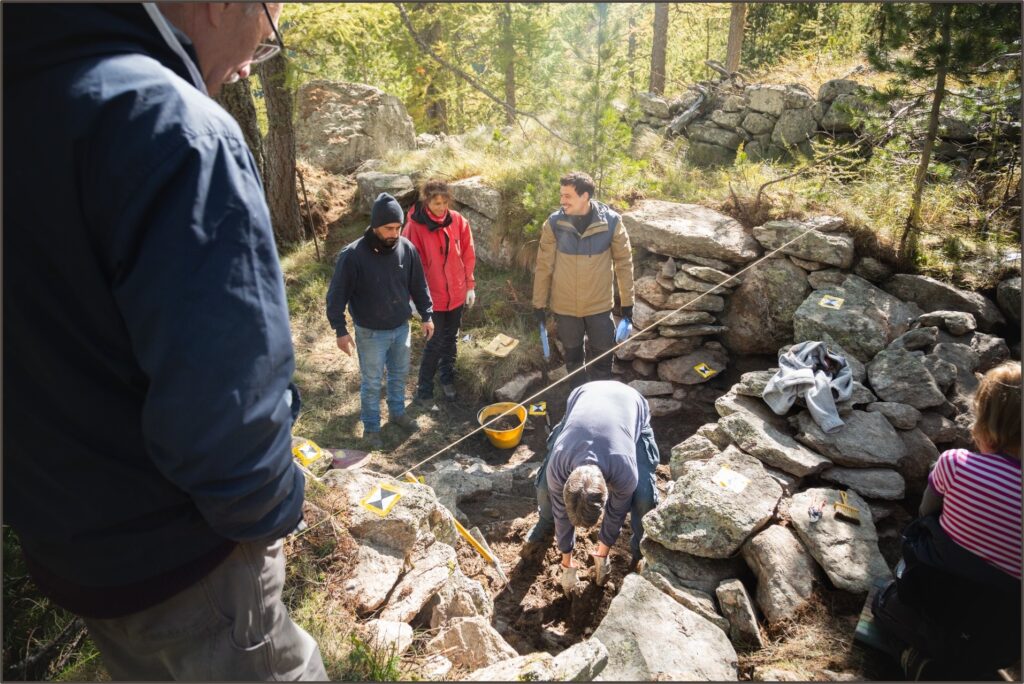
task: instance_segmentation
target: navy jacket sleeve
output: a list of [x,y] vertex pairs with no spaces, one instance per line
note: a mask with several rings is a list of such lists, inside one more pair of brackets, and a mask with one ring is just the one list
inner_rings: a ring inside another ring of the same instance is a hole
[[190,495],[206,522],[221,535],[237,541],[276,539],[292,531],[301,517],[304,477],[291,458],[292,396],[289,386],[295,366],[284,287],[267,208],[255,164],[241,137],[219,131],[193,135],[164,151],[113,215],[113,240],[117,255],[113,292],[141,368],[148,380],[141,423],[148,456],[164,476]]
[[432,301],[426,281],[420,256],[410,241],[406,246],[411,256],[410,281],[410,293],[414,303],[421,317],[422,321],[426,322],[432,320]]
[[356,259],[350,257],[354,248],[350,246],[341,251],[336,262],[334,271],[326,297],[326,312],[329,323],[336,332],[336,337],[342,337],[348,335],[345,315],[345,311],[352,294],[354,279],[353,271],[356,267]]

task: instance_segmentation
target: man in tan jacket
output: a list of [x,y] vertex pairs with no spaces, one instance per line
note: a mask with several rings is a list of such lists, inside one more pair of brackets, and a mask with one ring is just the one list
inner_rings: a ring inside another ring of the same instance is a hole
[[532,300],[537,321],[543,326],[548,306],[555,315],[558,336],[565,349],[567,370],[571,373],[587,362],[587,370],[573,377],[574,388],[587,381],[586,372],[591,372],[590,380],[610,379],[612,359],[610,354],[592,363],[593,359],[614,346],[614,324],[611,313],[614,303],[613,273],[617,281],[623,317],[631,319],[633,304],[633,280],[631,246],[620,216],[605,204],[592,199],[595,187],[590,175],[573,171],[560,179],[560,210],[551,214],[542,227],[536,266]]

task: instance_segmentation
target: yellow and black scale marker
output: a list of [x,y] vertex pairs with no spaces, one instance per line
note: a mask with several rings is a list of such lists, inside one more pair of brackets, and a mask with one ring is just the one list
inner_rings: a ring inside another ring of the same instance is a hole
[[819,302],[819,306],[836,310],[841,309],[844,303],[844,298],[832,295],[824,295]]
[[371,490],[359,503],[362,507],[382,517],[386,516],[405,493],[401,488],[395,485],[382,482],[378,482]]
[[700,362],[692,368],[703,378],[707,379],[718,373],[718,371],[705,362]]

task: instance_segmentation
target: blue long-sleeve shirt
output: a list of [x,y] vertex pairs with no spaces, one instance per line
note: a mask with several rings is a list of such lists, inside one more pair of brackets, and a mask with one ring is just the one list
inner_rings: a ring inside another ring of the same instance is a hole
[[575,545],[575,531],[567,517],[563,495],[564,485],[572,471],[583,465],[597,465],[605,479],[608,495],[598,539],[609,546],[614,545],[630,507],[638,482],[636,444],[644,427],[649,424],[650,414],[647,400],[635,389],[616,381],[596,381],[582,385],[570,394],[560,434],[555,438],[546,472],[558,547],[562,553],[569,553]]
[[391,330],[405,323],[411,315],[409,301],[411,297],[423,321],[430,321],[432,317],[432,303],[419,255],[410,241],[400,236],[394,249],[384,249],[370,228],[363,236],[346,246],[339,254],[326,299],[327,318],[339,338],[348,334],[344,311],[347,306],[356,325],[375,330]]

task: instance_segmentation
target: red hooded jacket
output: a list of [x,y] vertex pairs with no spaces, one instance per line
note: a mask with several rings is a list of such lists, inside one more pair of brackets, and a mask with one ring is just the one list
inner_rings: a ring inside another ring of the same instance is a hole
[[433,311],[451,311],[465,304],[467,290],[475,288],[474,272],[475,262],[475,249],[468,221],[460,213],[449,209],[441,221],[429,214],[423,202],[418,202],[409,213],[403,235],[413,243],[419,253],[433,303]]

